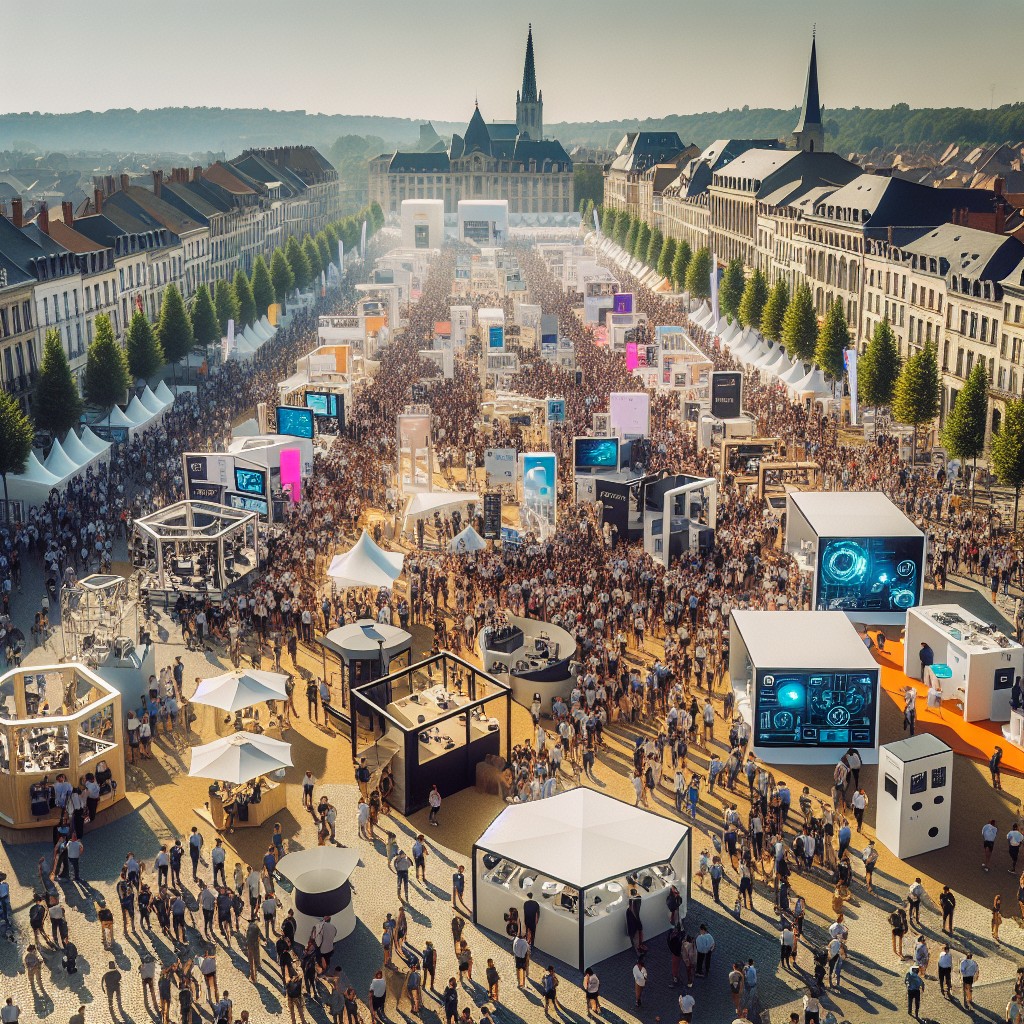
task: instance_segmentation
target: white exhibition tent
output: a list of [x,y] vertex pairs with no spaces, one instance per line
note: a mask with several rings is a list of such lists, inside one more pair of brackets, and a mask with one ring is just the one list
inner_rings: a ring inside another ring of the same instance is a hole
[[126,415],[119,406],[114,405],[107,415],[100,418],[97,422],[111,428],[119,428],[128,429],[136,426],[133,420]]
[[81,440],[84,446],[88,449],[101,457],[107,455],[112,445],[98,436],[87,425],[82,429]]
[[773,344],[769,342],[765,342],[769,347],[766,353],[759,358],[753,365],[755,369],[762,370],[777,361],[780,350],[779,346]]
[[276,333],[277,327],[271,324],[266,314],[259,320],[259,323],[264,329],[270,333],[271,337]]
[[436,511],[457,506],[468,503],[480,503],[480,496],[475,492],[445,491],[434,491],[430,492],[419,492],[412,495],[406,508],[404,516],[404,524],[411,519],[419,519],[431,514]]
[[743,353],[751,350],[756,347],[760,340],[760,336],[753,329],[747,328],[740,337],[734,340],[730,347],[731,355],[735,358],[739,358]]
[[74,430],[69,430],[62,444],[65,455],[81,468],[93,464],[99,460],[99,454],[90,450],[79,438]]
[[725,333],[729,325],[724,315],[718,320],[718,322],[708,328],[710,332],[719,337]]
[[379,547],[364,529],[358,541],[348,552],[334,557],[328,569],[328,575],[342,587],[381,587],[390,588],[402,571],[404,555],[394,552],[388,552]]
[[475,923],[503,934],[504,916],[510,906],[521,907],[532,891],[542,904],[542,923],[537,932],[537,948],[579,968],[602,961],[631,946],[624,925],[628,888],[635,884],[646,938],[664,931],[669,927],[664,901],[669,883],[678,885],[682,897],[681,916],[685,916],[689,873],[689,829],[686,825],[581,786],[544,800],[508,805],[473,844]]
[[139,397],[140,401],[144,407],[154,414],[162,414],[166,409],[168,404],[157,397],[147,383],[143,391]]
[[722,343],[728,345],[743,332],[739,324],[738,320],[734,319],[721,336]]
[[833,398],[834,394],[832,387],[827,383],[821,370],[816,367],[802,379],[791,385],[791,390],[797,394],[812,394],[817,396]]
[[78,465],[68,457],[59,441],[55,439],[44,464],[45,468],[62,482],[76,475],[83,467]]
[[765,342],[759,341],[756,345],[747,348],[742,353],[736,354],[739,361],[748,366],[751,366],[759,361],[764,356],[769,354],[770,350]]
[[808,373],[808,365],[802,361],[796,360],[789,371],[780,376],[780,380],[787,385],[792,385],[806,377]]
[[691,321],[701,327],[705,327],[712,313],[710,308],[705,301],[695,313],[690,316]]
[[156,414],[146,408],[136,394],[132,398],[125,411],[126,416],[131,419],[136,427],[141,427],[147,425],[154,419]]
[[164,380],[161,380],[154,392],[155,396],[167,405],[173,404],[176,398]]
[[42,504],[48,497],[51,490],[60,486],[62,482],[61,478],[48,471],[38,459],[35,452],[31,452],[26,464],[25,471],[21,474],[7,476],[7,489],[8,499],[22,501],[28,506]]
[[251,329],[263,342],[270,341],[272,334],[268,329],[264,328],[261,322],[258,321],[251,325]]
[[486,542],[471,525],[467,525],[460,533],[449,542],[449,550],[454,553],[464,554],[484,550],[486,546]]

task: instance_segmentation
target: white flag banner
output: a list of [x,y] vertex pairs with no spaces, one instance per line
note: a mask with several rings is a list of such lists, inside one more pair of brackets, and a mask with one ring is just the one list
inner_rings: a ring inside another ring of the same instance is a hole
[[715,253],[711,253],[711,260],[710,283],[711,300],[713,315],[713,324],[716,326],[720,318],[718,290],[719,280],[717,261],[717,257]]
[[844,359],[846,368],[850,398],[850,420],[851,426],[856,426],[858,421],[858,388],[857,365],[857,353],[855,348],[844,349]]
[[365,259],[367,235],[367,222],[365,219],[362,225],[361,236],[360,256]]
[[595,208],[592,212],[594,225],[596,231],[600,236],[601,230],[597,209]]
[[343,241],[339,240],[338,245],[338,255],[339,261],[338,268],[340,273],[344,275],[344,245]]

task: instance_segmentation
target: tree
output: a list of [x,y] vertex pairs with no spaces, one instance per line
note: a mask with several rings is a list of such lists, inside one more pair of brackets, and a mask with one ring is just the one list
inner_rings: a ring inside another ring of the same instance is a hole
[[814,354],[817,338],[817,322],[810,287],[801,281],[787,307],[783,320],[781,343],[788,355],[794,360],[811,361]]
[[650,239],[645,254],[644,261],[649,268],[657,269],[662,249],[664,245],[664,237],[662,231],[655,227],[651,232]]
[[92,405],[108,410],[124,400],[131,381],[129,368],[124,349],[117,343],[109,317],[105,315],[98,315],[95,321],[95,337],[87,352],[87,360],[83,382],[83,389],[86,400]]
[[239,323],[243,326],[254,323],[258,318],[256,312],[256,306],[251,285],[248,278],[243,270],[239,268],[234,275],[233,286],[239,309]]
[[[285,247],[284,254],[293,277],[293,287],[301,292],[309,287],[312,271],[301,244],[295,236],[289,236]],[[277,289],[277,281],[274,277],[272,264],[271,272]]]
[[694,253],[688,262],[685,281],[685,289],[693,299],[698,301],[708,299],[711,293],[710,282],[710,276],[712,269],[711,253],[707,247],[702,247]]
[[633,249],[631,251],[634,258],[643,262],[646,256],[651,239],[652,234],[650,226],[645,222],[641,220]]
[[[208,346],[217,342],[226,334],[226,318],[222,330],[217,308],[206,284],[200,284],[197,289],[193,301],[190,319],[192,327],[194,346],[205,350]],[[220,298],[221,286],[227,283],[222,281],[216,283],[215,290]]]
[[849,344],[849,328],[845,316],[841,299],[837,298],[829,307],[818,332],[814,356],[815,361],[827,378],[835,382],[841,381],[845,370],[844,353]]
[[616,215],[614,234],[614,240],[620,247],[625,248],[629,233],[632,228],[632,219],[627,211],[621,209]]
[[368,229],[371,234],[375,234],[384,226],[385,220],[385,215],[379,203],[375,200],[369,206],[368,212],[370,224],[368,225]]
[[601,234],[607,237],[613,237],[616,224],[616,211],[609,207],[605,207],[601,219]]
[[634,252],[641,228],[641,220],[630,218],[629,229],[626,236],[624,248],[631,256]]
[[725,268],[719,289],[719,307],[730,321],[737,318],[740,304],[745,286],[744,270],[742,260],[738,258],[729,261]]
[[164,353],[149,321],[143,312],[137,309],[130,320],[125,337],[125,347],[130,373],[133,379],[149,380],[157,374],[165,363]]
[[[974,365],[947,418],[940,437],[949,455],[960,460],[972,459],[972,482],[976,473],[977,458],[984,452],[988,412],[988,379],[984,361],[979,359]],[[971,491],[973,505],[974,486]]]
[[684,291],[686,284],[688,268],[692,258],[692,248],[685,239],[678,243],[672,265],[671,276],[674,288],[678,292]]
[[891,405],[894,397],[896,384],[901,370],[901,360],[895,336],[888,319],[884,319],[876,324],[866,350],[858,359],[857,372],[859,402],[875,407]]
[[252,276],[252,287],[257,319],[261,319],[267,314],[269,307],[277,301],[269,270],[263,256],[259,254],[254,262]]
[[[1001,484],[1005,486],[1013,487],[1015,496],[1013,523],[1013,530],[1017,530],[1020,494],[1024,481],[1024,400],[1019,399],[1007,401],[1001,428],[992,435],[989,454],[989,461],[993,471]],[[6,450],[0,439],[0,451]],[[4,435],[0,432],[1,440]]]
[[755,269],[746,283],[738,308],[738,317],[740,324],[744,327],[759,328],[769,293],[766,279],[761,269]]
[[317,247],[320,258],[321,266],[324,272],[328,272],[331,264],[335,262],[335,257],[331,254],[336,252],[336,247],[332,250],[331,244],[325,231],[321,230],[316,236],[314,240]]
[[277,301],[281,306],[283,312],[286,308],[287,295],[295,283],[295,276],[288,260],[283,250],[276,248],[272,256],[270,270],[270,276]]
[[783,279],[779,279],[772,288],[763,309],[760,322],[760,332],[764,337],[777,343],[781,343],[784,317],[790,300],[788,283]]
[[180,292],[174,284],[170,284],[165,290],[157,326],[157,335],[167,360],[171,364],[176,385],[178,364],[192,349],[194,345],[193,327]]
[[[216,319],[219,331],[209,342],[196,337],[197,344],[204,346],[226,336],[228,329],[228,321],[232,319],[239,334],[242,327],[240,305],[232,284],[223,279],[216,282],[214,296]],[[193,316],[193,325],[195,328],[195,320]]]
[[5,390],[0,389],[0,480],[2,478],[5,507],[8,499],[7,482],[7,474],[20,474],[24,471],[32,450],[34,435],[32,423],[24,413],[16,400]]
[[920,425],[930,422],[938,415],[940,404],[940,379],[934,343],[927,343],[923,349],[908,358],[904,364],[896,385],[892,411],[897,421],[913,427],[912,444],[912,466],[916,461],[917,433]]
[[36,427],[49,432],[55,437],[62,436],[79,422],[82,410],[82,402],[62,342],[59,329],[48,329],[45,336],[42,361],[34,392],[32,409]]
[[671,281],[673,264],[676,252],[677,244],[675,238],[669,237],[664,241],[658,261],[657,270],[660,276]]
[[319,250],[315,242],[311,236],[307,234],[302,243],[302,252],[310,268],[311,274],[310,283],[313,287],[315,291],[320,283],[321,273],[326,271],[326,267],[322,263]]
[[595,164],[580,163],[573,166],[574,203],[578,206],[581,200],[592,200],[597,206],[603,202],[604,194],[604,186],[603,171],[601,167]]

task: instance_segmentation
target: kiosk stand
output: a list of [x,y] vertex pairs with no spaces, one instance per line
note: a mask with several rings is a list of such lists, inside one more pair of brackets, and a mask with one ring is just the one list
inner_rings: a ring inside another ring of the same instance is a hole
[[921,733],[910,738],[881,746],[879,753],[879,765],[876,810],[876,836],[897,858],[904,859],[947,847],[949,843],[952,802],[953,750],[931,733]]

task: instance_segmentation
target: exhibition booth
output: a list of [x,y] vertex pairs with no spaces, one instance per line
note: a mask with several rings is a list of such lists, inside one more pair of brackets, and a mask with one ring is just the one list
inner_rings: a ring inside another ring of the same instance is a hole
[[700,416],[697,425],[698,449],[703,450],[709,447],[716,448],[725,440],[753,437],[755,430],[755,425],[752,418],[743,414],[729,418],[721,418],[707,413]]
[[851,747],[857,748],[864,763],[877,763],[880,670],[854,625],[842,612],[767,611],[735,610],[731,614],[729,669],[736,700],[736,713],[750,724],[753,755],[772,764],[830,764]]
[[533,948],[581,970],[631,948],[626,926],[627,906],[632,902],[642,922],[645,940],[669,930],[666,902],[667,889],[674,884],[681,895],[680,920],[687,915],[690,890],[690,831],[687,826],[581,786],[544,800],[510,805],[498,815],[473,846],[473,920],[476,925],[504,935],[510,911],[523,920],[525,903],[531,898],[540,905]]
[[[1024,675],[1024,647],[1007,637],[998,626],[989,624],[957,604],[923,606],[911,609],[907,614],[904,647],[904,672],[908,677],[921,680],[928,688],[928,706],[941,706],[941,701],[960,702],[964,721],[1008,722],[1011,718],[1010,697],[1015,679]],[[920,650],[924,642],[933,652],[934,664],[922,673]]]
[[289,880],[293,885],[292,896],[295,907],[296,928],[293,940],[297,949],[303,949],[313,931],[326,916],[336,928],[335,942],[345,939],[354,931],[357,923],[352,896],[351,876],[359,865],[360,855],[357,850],[332,845],[307,849],[288,854],[279,860],[276,866],[276,873]]
[[130,545],[133,564],[143,569],[146,575],[144,586],[148,593],[203,593],[219,600],[224,591],[258,567],[259,516],[256,512],[236,509],[206,501],[186,500],[174,503],[134,521]]
[[514,701],[529,708],[537,693],[543,706],[548,711],[555,696],[566,695],[571,686],[570,664],[576,653],[577,644],[572,634],[562,628],[538,619],[519,617],[503,613],[504,622],[498,627],[486,627],[479,632],[478,644],[485,672],[508,674]]
[[389,762],[394,772],[395,788],[388,802],[400,813],[408,815],[425,807],[433,784],[445,796],[475,785],[476,766],[490,755],[508,759],[511,733],[511,691],[508,685],[446,651],[388,675],[351,687],[352,756],[355,761],[365,757],[372,770]]
[[811,580],[812,608],[847,612],[854,620],[874,624],[903,624],[907,610],[921,603],[924,571],[925,535],[882,492],[793,492],[787,495],[785,548]]
[[315,639],[321,648],[324,678],[332,684],[332,692],[340,693],[339,705],[332,706],[333,713],[347,722],[351,721],[351,691],[356,687],[381,677],[399,666],[408,666],[411,661],[412,635],[398,627],[368,619],[363,619],[336,628],[323,636],[316,635]]
[[88,773],[94,774],[100,787],[100,812],[125,796],[122,701],[120,693],[89,668],[76,662],[11,670],[0,677],[0,824],[18,830],[56,824],[61,813],[54,803],[53,784],[62,773],[73,786]]
[[709,552],[713,546],[717,519],[717,481],[713,478],[704,478],[684,475],[662,477],[646,483],[643,489],[643,528],[644,550],[654,560],[667,568],[673,559],[678,559],[692,551]]

